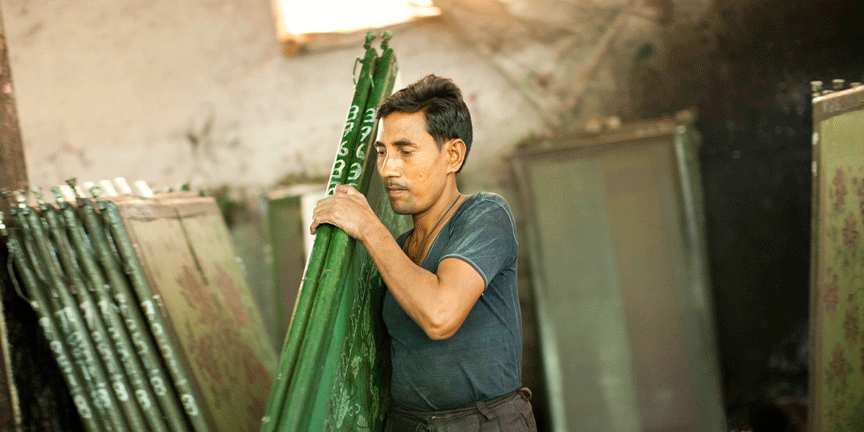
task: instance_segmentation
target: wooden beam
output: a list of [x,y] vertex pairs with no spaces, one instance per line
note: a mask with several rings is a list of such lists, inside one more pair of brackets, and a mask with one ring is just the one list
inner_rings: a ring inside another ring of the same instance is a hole
[[[28,183],[23,148],[15,100],[10,66],[8,54],[8,46],[2,19],[2,10],[0,10],[0,189],[7,188],[11,190],[18,189],[27,189]],[[8,203],[3,200],[0,204],[0,211],[8,215],[7,207]]]
[[[27,177],[23,154],[23,150],[12,83],[5,32],[2,17],[2,10],[0,10],[0,188],[17,189],[27,187]],[[11,356],[11,347],[6,324],[7,315],[15,320],[16,316],[5,313],[3,306],[12,291],[6,285],[5,277],[0,280],[0,431],[21,431],[22,424],[20,403],[13,375]],[[0,200],[0,210],[8,220],[8,203],[4,200]],[[0,260],[5,264],[7,252],[5,246],[0,246]]]

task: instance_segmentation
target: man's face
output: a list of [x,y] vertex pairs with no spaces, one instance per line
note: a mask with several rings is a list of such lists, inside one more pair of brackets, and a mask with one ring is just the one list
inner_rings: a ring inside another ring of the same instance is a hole
[[424,112],[410,113],[394,112],[382,119],[380,139],[376,142],[377,158],[377,170],[383,181],[392,208],[396,214],[413,215],[427,210],[437,201],[444,189],[448,172],[447,167],[446,152],[439,149],[433,137],[427,132]]

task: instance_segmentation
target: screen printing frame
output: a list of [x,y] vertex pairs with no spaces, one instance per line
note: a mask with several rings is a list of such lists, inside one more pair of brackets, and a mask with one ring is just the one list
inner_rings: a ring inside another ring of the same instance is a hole
[[[725,430],[725,416],[723,411],[716,338],[708,272],[702,192],[697,160],[699,139],[692,125],[692,115],[681,113],[679,122],[671,119],[631,124],[620,129],[592,135],[588,134],[541,139],[518,148],[511,157],[520,203],[526,219],[527,235],[534,297],[536,302],[542,356],[550,409],[551,431],[571,430],[573,426],[568,420],[566,402],[568,396],[562,374],[562,364],[557,341],[559,323],[552,318],[551,306],[556,299],[550,298],[543,268],[541,227],[538,218],[536,189],[532,184],[530,171],[531,165],[543,160],[586,157],[601,154],[609,149],[637,149],[662,140],[669,151],[675,200],[681,223],[678,228],[683,244],[684,260],[692,301],[701,304],[700,313],[691,319],[697,337],[704,342],[703,346],[687,346],[688,354],[705,360],[703,364],[697,364],[695,373],[708,381],[704,386],[708,400],[700,407],[706,420],[699,426],[718,431]],[[627,427],[636,430],[638,421]]]
[[274,373],[276,356],[247,282],[238,263],[231,238],[218,207],[213,199],[190,192],[177,192],[144,199],[129,196],[107,198],[116,206],[154,297],[155,308],[165,322],[165,332],[197,401],[197,407],[212,432],[258,431],[261,416]]
[[[864,205],[864,156],[859,143],[864,139],[864,126],[859,122],[864,116],[864,85],[813,98],[812,175],[810,304],[809,337],[810,347],[808,431],[819,432],[843,426],[864,427],[864,395],[861,391],[864,380],[864,334],[861,330],[863,314],[857,303],[864,299],[860,279],[864,274],[864,267],[859,263],[857,275],[849,259],[862,250],[861,241],[856,239],[858,222],[864,223],[864,215],[860,211]],[[859,199],[859,206],[847,212],[848,202],[844,199],[848,192],[849,200]],[[850,342],[850,330],[858,330],[857,353],[851,346],[856,344],[853,337]],[[854,143],[847,144],[844,138],[855,139]],[[840,195],[837,188],[842,188],[844,192]],[[841,265],[836,266],[838,257]]]

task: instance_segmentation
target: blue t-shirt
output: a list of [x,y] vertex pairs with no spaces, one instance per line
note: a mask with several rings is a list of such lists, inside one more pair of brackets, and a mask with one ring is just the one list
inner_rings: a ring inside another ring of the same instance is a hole
[[[521,385],[521,320],[517,287],[517,241],[515,225],[509,207],[503,198],[495,194],[481,193],[468,197],[436,236],[422,264],[423,268],[435,274],[442,259],[453,257],[463,260],[474,267],[484,280],[485,289],[456,333],[446,340],[432,340],[404,311],[389,292],[385,294],[382,315],[392,342],[391,347],[393,371],[391,389],[394,402],[405,408],[424,411],[445,410],[464,406],[472,402],[489,399],[518,389]],[[410,231],[399,238],[399,245],[404,243]]]

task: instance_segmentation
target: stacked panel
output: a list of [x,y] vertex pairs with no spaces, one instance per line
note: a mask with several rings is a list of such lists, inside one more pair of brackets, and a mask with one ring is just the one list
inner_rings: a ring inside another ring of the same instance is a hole
[[121,196],[99,198],[99,189],[94,187],[92,200],[53,188],[56,204],[48,204],[37,194],[37,207],[28,207],[21,191],[16,193],[12,228],[2,227],[10,254],[10,269],[20,295],[27,299],[39,317],[39,321],[87,431],[256,431],[276,359],[233,252],[228,233],[214,200],[189,194],[161,194],[144,198]]
[[526,213],[533,283],[553,431],[592,430],[637,431],[723,431],[724,420],[706,262],[703,217],[697,159],[699,139],[690,123],[665,120],[630,125],[598,134],[550,138],[517,150],[513,157],[522,208]]
[[[385,411],[389,400],[389,384],[386,375],[389,350],[380,316],[380,305],[383,295],[380,277],[363,247],[340,229],[329,226],[320,226],[316,235],[285,342],[263,421],[262,431],[352,430],[381,430]],[[326,194],[332,194],[337,184],[349,184],[363,193],[378,216],[395,235],[408,229],[408,219],[393,214],[379,178],[375,174],[375,153],[369,151],[376,136],[376,110],[382,99],[392,91],[397,68],[393,52],[388,46],[389,35],[385,33],[380,58],[371,46],[372,36],[367,36],[366,50],[356,82],[355,93]]]

